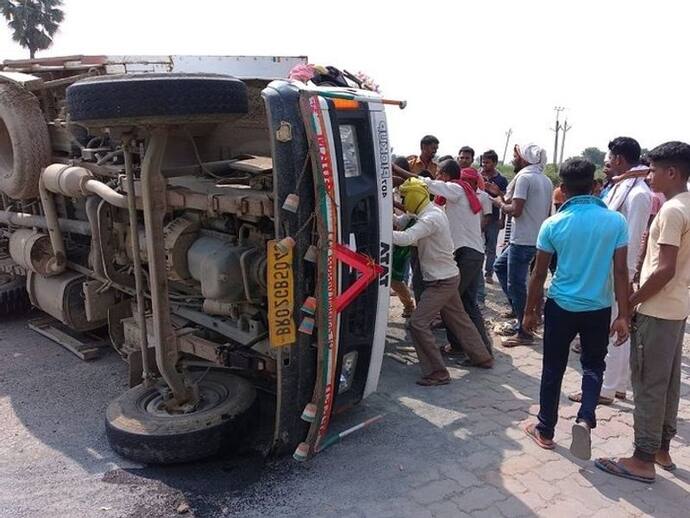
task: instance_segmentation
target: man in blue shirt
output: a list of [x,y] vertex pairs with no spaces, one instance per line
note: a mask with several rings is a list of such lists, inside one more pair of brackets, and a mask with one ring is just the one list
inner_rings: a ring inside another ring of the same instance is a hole
[[[529,424],[524,430],[542,448],[553,449],[561,386],[567,363],[570,343],[579,333],[582,348],[581,361],[583,370],[581,406],[573,429],[571,451],[577,457],[587,459],[591,458],[591,441],[590,430],[596,426],[595,411],[601,390],[609,335],[617,334],[617,346],[628,338],[628,313],[627,226],[625,218],[619,213],[608,209],[600,199],[593,195],[595,165],[585,159],[572,158],[561,167],[560,176],[566,200],[557,214],[547,219],[541,227],[537,240],[536,265],[529,282],[527,301],[522,325],[526,332],[533,332],[537,326],[537,313],[552,256],[557,253],[558,264],[549,289],[544,314],[544,346],[538,423]],[[616,320],[610,326],[613,301],[611,271],[613,265],[615,295],[619,310]]]

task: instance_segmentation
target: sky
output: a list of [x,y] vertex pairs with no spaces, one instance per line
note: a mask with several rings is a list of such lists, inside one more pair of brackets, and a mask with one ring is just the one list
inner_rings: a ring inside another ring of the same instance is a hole
[[[605,150],[609,139],[622,135],[635,137],[647,149],[668,140],[690,141],[688,86],[690,82],[688,23],[690,4],[678,1],[562,0],[405,1],[359,1],[337,2],[302,0],[284,1],[158,0],[64,0],[66,16],[52,48],[37,56],[92,54],[307,55],[311,62],[368,73],[380,86],[386,97],[407,100],[407,109],[388,108],[391,141],[395,154],[417,154],[421,136],[432,133],[441,140],[439,154],[456,154],[461,145],[471,145],[478,153],[493,147],[502,156],[506,131],[512,128],[511,144],[536,142],[553,154],[555,106],[566,107],[561,116],[572,126],[566,137],[565,157],[574,156],[590,145]],[[28,52],[12,42],[9,29],[0,21],[0,59],[28,57]]]

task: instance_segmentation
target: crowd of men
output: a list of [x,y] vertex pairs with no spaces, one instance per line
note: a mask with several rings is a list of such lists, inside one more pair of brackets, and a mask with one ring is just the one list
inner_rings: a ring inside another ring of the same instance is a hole
[[[675,434],[680,391],[680,369],[686,320],[690,312],[690,204],[690,144],[667,141],[642,157],[639,142],[626,136],[610,141],[601,179],[595,178],[596,166],[584,158],[571,158],[561,166],[557,190],[544,171],[548,159],[545,150],[536,144],[515,145],[513,155],[514,177],[509,181],[497,170],[498,154],[489,149],[476,161],[473,148],[463,146],[456,157],[447,156],[435,159],[440,141],[431,135],[423,137],[419,155],[394,160],[393,172],[400,199],[395,212],[393,290],[400,298],[421,369],[420,386],[446,385],[452,380],[444,358],[454,358],[463,366],[490,369],[494,364],[493,340],[482,315],[486,284],[498,279],[510,309],[504,316],[508,319],[497,331],[505,348],[535,344],[535,332],[543,323],[543,363],[538,420],[523,429],[543,449],[553,449],[561,387],[571,349],[581,354],[582,390],[568,397],[581,405],[572,429],[571,453],[586,460],[591,457],[591,429],[596,427],[596,406],[627,398],[626,390],[631,381],[634,398],[634,454],[626,459],[596,459],[595,465],[610,474],[649,483],[655,480],[655,465],[669,471],[676,469],[670,455],[670,443]],[[436,342],[433,328],[445,328],[449,344],[440,348]],[[551,279],[545,300],[543,291],[550,271]],[[503,229],[504,239],[498,255],[498,238]]]

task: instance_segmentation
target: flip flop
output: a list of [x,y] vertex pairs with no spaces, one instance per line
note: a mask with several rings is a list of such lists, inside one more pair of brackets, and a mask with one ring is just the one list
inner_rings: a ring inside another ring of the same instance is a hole
[[517,335],[506,339],[502,340],[502,346],[508,348],[520,346],[529,346],[534,345],[534,338],[531,337],[529,338]]
[[576,457],[583,460],[591,460],[591,432],[586,423],[577,422],[572,425],[572,440],[570,448],[571,453]]
[[538,446],[544,449],[549,450],[555,450],[555,445],[552,440],[549,444],[546,440],[542,438],[534,423],[531,423],[524,427],[523,430]]
[[[608,406],[614,404],[614,399],[602,396],[599,396],[598,405],[603,405]],[[570,401],[581,403],[582,401],[582,395],[581,391],[576,393],[572,393],[567,396]]]
[[601,458],[594,461],[595,466],[601,470],[609,474],[620,477],[645,483],[655,483],[655,477],[648,477],[636,475],[631,472],[617,460]]
[[465,351],[453,349],[449,343],[441,348],[442,355],[452,358],[461,358],[466,357]]
[[668,472],[672,472],[676,470],[678,466],[674,463],[668,464],[666,465],[661,463],[655,460],[655,464],[664,470]]
[[416,384],[423,386],[435,386],[446,385],[450,383],[450,378],[439,379],[435,378],[424,377],[416,381]]

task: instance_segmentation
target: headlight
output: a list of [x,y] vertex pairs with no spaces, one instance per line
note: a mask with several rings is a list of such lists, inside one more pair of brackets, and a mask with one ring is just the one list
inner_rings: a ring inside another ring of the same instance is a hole
[[361,175],[359,153],[357,143],[357,135],[356,128],[352,125],[340,125],[339,128],[343,153],[344,171],[346,178],[356,177]]
[[338,390],[338,395],[350,389],[353,383],[356,366],[358,355],[358,351],[353,351],[345,354],[343,357],[340,379]]

